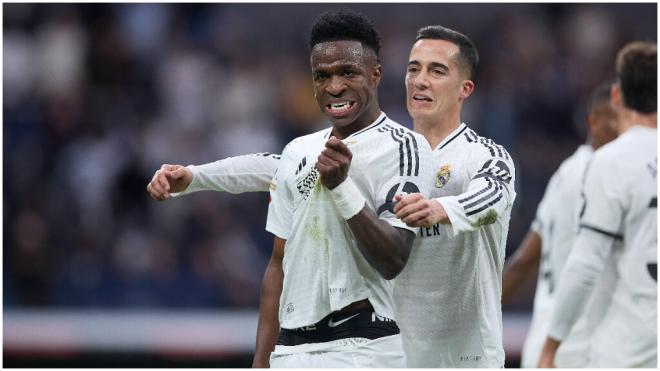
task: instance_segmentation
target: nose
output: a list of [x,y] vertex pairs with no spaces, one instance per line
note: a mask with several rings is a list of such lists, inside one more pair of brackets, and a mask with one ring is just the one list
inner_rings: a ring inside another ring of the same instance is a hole
[[420,89],[424,89],[428,88],[429,84],[427,77],[428,77],[426,73],[424,71],[420,71],[417,75],[413,77],[413,83],[416,88]]
[[344,79],[339,76],[331,76],[329,79],[327,89],[326,89],[328,93],[334,96],[338,96],[339,95],[345,90],[346,86]]

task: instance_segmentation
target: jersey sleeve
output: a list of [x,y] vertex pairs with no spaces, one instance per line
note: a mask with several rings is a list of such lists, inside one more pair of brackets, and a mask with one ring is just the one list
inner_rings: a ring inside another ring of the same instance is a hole
[[581,233],[584,229],[592,233],[602,234],[615,239],[622,239],[622,233],[626,192],[622,184],[626,179],[616,179],[616,171],[610,167],[611,165],[606,156],[599,156],[595,155],[587,171],[582,193],[582,208],[579,219],[579,229]]
[[283,152],[273,178],[269,183],[270,193],[270,201],[268,211],[266,226],[266,230],[283,239],[289,239],[291,231],[291,222],[293,219],[293,196],[286,180],[287,174],[291,164],[291,158],[289,150],[289,145]]
[[549,329],[548,336],[559,341],[564,340],[583,311],[605,267],[615,241],[606,235],[590,233],[581,230],[570,253],[555,295],[555,302],[563,304],[553,306],[553,310]]
[[460,233],[473,231],[483,226],[496,222],[505,211],[512,207],[516,194],[514,189],[515,175],[514,165],[510,156],[502,148],[503,156],[487,156],[477,154],[473,166],[478,171],[474,171],[466,191],[458,196],[447,196],[434,199],[442,205],[451,223],[447,227],[451,236],[455,236]]
[[618,182],[611,180],[608,176],[613,169],[609,169],[607,158],[596,155],[589,167],[582,192],[584,200],[583,209],[581,213],[580,228],[562,275],[556,295],[556,301],[564,304],[560,306],[555,306],[549,330],[549,336],[560,341],[566,337],[583,309],[601,273],[605,267],[613,246],[616,241],[622,240],[620,233],[622,227],[623,209],[623,189],[617,189]]
[[280,160],[280,155],[265,153],[258,153],[226,158],[210,163],[196,166],[192,165],[186,166],[192,171],[193,177],[191,184],[183,192],[171,194],[175,197],[195,192],[209,190],[226,192],[235,194],[247,192],[265,192],[269,190],[270,183]]
[[402,146],[398,156],[392,156],[396,163],[392,162],[390,166],[378,168],[378,177],[383,180],[377,187],[374,204],[378,206],[376,212],[378,217],[395,227],[408,230],[416,234],[418,228],[408,226],[393,213],[396,201],[395,196],[399,194],[407,194],[420,193],[425,197],[429,197],[433,179],[432,152],[424,137],[414,133],[408,133],[402,138],[405,145],[405,137],[410,139],[410,146]]

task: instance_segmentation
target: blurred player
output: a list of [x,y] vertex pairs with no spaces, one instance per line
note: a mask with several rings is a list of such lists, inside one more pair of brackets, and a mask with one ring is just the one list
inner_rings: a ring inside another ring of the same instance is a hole
[[[473,76],[478,62],[478,51],[466,36],[441,26],[430,26],[420,29],[410,54],[406,78],[407,108],[414,121],[415,131],[423,134],[434,149],[432,167],[435,177],[432,183],[431,199],[415,196],[395,199],[395,191],[388,194],[388,201],[398,201],[396,207],[397,217],[419,230],[407,266],[395,281],[395,305],[408,365],[412,367],[504,367],[504,352],[502,343],[501,276],[511,209],[515,197],[514,184],[515,172],[513,162],[506,150],[489,139],[479,136],[459,119],[463,103],[474,90]],[[176,187],[177,192],[185,189],[186,193],[209,188],[238,192],[245,183],[266,190],[262,172],[276,167],[273,156],[248,155],[228,159],[198,167],[164,167],[157,171],[149,186],[152,197],[161,200],[171,196],[166,189],[173,178],[191,180],[190,187]]]
[[527,235],[514,255],[509,260],[504,269],[502,299],[506,303],[519,288],[534,276],[538,277],[534,302],[534,310],[531,323],[523,349],[521,367],[526,368],[535,368],[538,364],[541,348],[547,334],[553,298],[553,292],[577,232],[580,194],[585,171],[594,151],[615,138],[616,134],[617,115],[610,103],[610,94],[611,82],[601,84],[594,92],[587,106],[588,143],[580,146],[573,154],[562,163],[550,180],[537,210],[536,216]]
[[584,201],[580,216],[580,229],[558,286],[555,301],[562,304],[553,306],[552,318],[539,363],[540,367],[553,367],[557,350],[580,316],[593,289],[604,276],[616,278],[610,304],[606,308],[602,319],[590,337],[587,367],[657,367],[657,87],[657,46],[651,43],[636,42],[627,45],[618,53],[616,62],[617,80],[611,92],[612,103],[619,111],[619,137],[595,152],[586,174],[583,193]]

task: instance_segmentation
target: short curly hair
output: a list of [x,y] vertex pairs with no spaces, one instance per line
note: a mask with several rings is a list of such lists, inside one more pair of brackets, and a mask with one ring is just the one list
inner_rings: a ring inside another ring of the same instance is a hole
[[374,27],[373,22],[361,14],[348,10],[341,10],[333,12],[327,12],[322,14],[317,18],[312,26],[310,33],[309,42],[310,50],[317,44],[330,41],[347,40],[353,40],[358,41],[363,45],[373,50],[378,58],[380,47],[380,36]]
[[616,60],[616,67],[617,79],[620,84],[623,97],[623,102],[626,107],[645,114],[653,113],[657,111],[657,47],[655,43],[638,41],[630,43],[625,46],[618,52]]

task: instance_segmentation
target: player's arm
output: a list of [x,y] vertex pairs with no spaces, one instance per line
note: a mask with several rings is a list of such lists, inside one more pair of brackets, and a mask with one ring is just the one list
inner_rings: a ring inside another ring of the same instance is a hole
[[414,238],[414,233],[404,229],[396,228],[378,217],[375,212],[368,207],[365,200],[348,175],[352,155],[349,149],[341,140],[331,137],[326,143],[326,147],[319,157],[316,165],[321,175],[321,183],[331,191],[335,202],[342,216],[346,220],[358,243],[358,247],[365,258],[385,279],[393,279],[400,273],[408,259]]
[[548,334],[539,361],[539,367],[554,367],[554,357],[559,346],[566,337],[581,314],[605,266],[615,239],[610,236],[582,228],[574,244],[565,267],[555,295],[555,302],[562,305],[554,305]]
[[258,153],[233,157],[197,166],[192,165],[188,166],[163,164],[155,173],[152,179],[147,186],[147,190],[154,200],[162,201],[174,197],[200,191],[212,190],[232,193],[257,192],[268,192],[270,182],[278,165],[280,156],[266,153]]
[[366,204],[356,215],[347,220],[349,226],[358,241],[358,247],[365,258],[385,279],[393,279],[402,271],[408,259],[415,236],[411,231],[394,227],[381,219]]
[[606,264],[614,243],[622,238],[620,233],[621,223],[624,214],[623,207],[626,190],[620,182],[612,182],[609,178],[612,171],[611,162],[607,157],[601,157],[596,154],[589,167],[583,187],[584,206],[580,221],[580,229],[570,253],[555,294],[555,303],[562,303],[553,307],[548,333],[539,362],[540,367],[554,367],[554,357],[557,349],[568,334],[581,314]]
[[448,196],[432,199],[428,199],[420,194],[396,196],[397,203],[394,209],[396,216],[410,226],[417,227],[430,227],[435,224],[439,223],[447,225],[453,235],[463,232],[473,231],[485,225],[495,223],[506,209],[511,207],[516,195],[514,189],[514,169],[512,161],[499,158],[490,158],[483,162],[470,181],[466,192],[457,196]]
[[278,317],[279,307],[279,302],[282,289],[284,275],[282,267],[282,264],[286,240],[275,237],[272,255],[265,271],[261,286],[258,324],[255,354],[252,365],[253,368],[265,368],[269,367],[269,363],[270,355],[275,346],[279,332],[279,321]]
[[507,262],[504,267],[502,285],[502,302],[505,303],[509,301],[520,287],[531,278],[537,275],[539,269],[542,251],[542,240],[540,235],[532,229],[530,229],[523,241],[514,254]]

